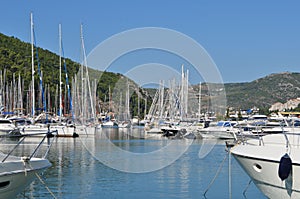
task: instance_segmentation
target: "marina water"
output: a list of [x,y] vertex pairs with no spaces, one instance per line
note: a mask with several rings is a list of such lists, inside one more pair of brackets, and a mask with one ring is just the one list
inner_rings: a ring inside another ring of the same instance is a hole
[[[53,143],[48,158],[53,165],[41,175],[41,180],[36,180],[17,198],[74,198],[149,198],[206,198],[237,198],[265,198],[252,182],[247,189],[245,196],[243,193],[247,186],[250,179],[237,163],[234,158],[228,158],[224,141],[220,140],[217,143],[205,157],[199,158],[198,154],[200,149],[203,145],[204,141],[200,139],[194,140],[185,152],[173,163],[159,170],[145,173],[131,173],[119,171],[109,167],[104,164],[97,158],[97,154],[102,153],[101,148],[95,147],[95,151],[88,150],[83,140],[85,136],[81,136],[78,138],[57,138]],[[145,153],[157,150],[166,145],[167,140],[154,140],[140,139],[143,135],[143,129],[128,129],[124,130],[114,129],[100,129],[95,136],[88,136],[89,140],[98,145],[104,144],[103,137],[108,136],[111,142],[119,148],[125,150],[137,153]],[[115,155],[119,155],[112,149],[109,155],[113,160]],[[178,140],[178,144],[186,144],[184,140]],[[229,170],[231,170],[231,176],[229,180]],[[213,178],[214,182],[209,186]],[[203,194],[207,189],[205,197]],[[130,164],[134,165],[135,161]]]

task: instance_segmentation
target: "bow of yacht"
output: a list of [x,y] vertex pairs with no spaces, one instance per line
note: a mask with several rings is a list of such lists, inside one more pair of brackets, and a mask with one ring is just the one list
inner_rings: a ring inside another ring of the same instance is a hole
[[265,135],[256,139],[251,139],[246,141],[242,141],[238,144],[231,148],[230,152],[245,171],[250,177],[258,188],[269,198],[300,198],[300,132],[295,132],[291,133],[285,133]]
[[[19,157],[13,156],[0,163],[0,198],[15,198],[17,194],[21,192],[36,178],[36,174],[42,171],[51,166],[51,163],[47,159],[41,158],[33,158],[29,159],[26,157]],[[4,158],[6,154],[0,154],[0,158]]]
[[[32,149],[32,146],[28,146],[29,152],[26,145],[24,145],[24,141],[26,137],[19,137],[20,139],[10,150],[4,153],[0,152],[0,198],[7,198],[5,199],[15,198],[21,192],[36,178],[38,174],[46,169],[51,166],[51,164],[48,159],[46,159],[47,154],[50,148],[50,139],[46,145],[46,149],[40,150],[44,153],[42,156],[38,153],[48,135],[45,135],[43,139]],[[6,151],[3,149],[7,149],[8,146],[4,144],[5,145],[1,145],[1,151]]]

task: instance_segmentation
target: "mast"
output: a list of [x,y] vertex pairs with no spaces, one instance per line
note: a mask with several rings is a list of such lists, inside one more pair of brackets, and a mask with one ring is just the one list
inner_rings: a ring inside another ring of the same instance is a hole
[[198,107],[198,121],[200,121],[201,113],[201,81],[199,84],[199,92]]
[[120,92],[120,96],[119,107],[119,112],[118,110],[119,114],[117,115],[119,115],[118,119],[119,121],[123,120],[124,121],[125,120],[124,117],[125,119],[124,114],[125,110],[123,113],[122,108],[122,92]]
[[81,68],[81,95],[77,95],[82,97],[81,98],[80,100],[79,100],[81,104],[81,111],[80,111],[81,113],[82,123],[84,123],[84,94],[83,96],[84,90],[84,86],[83,71],[83,58],[84,60],[83,55],[83,50],[82,46],[83,36],[82,29],[82,25],[81,23],[80,29],[80,33],[81,49],[80,47],[81,51],[81,57],[82,55],[81,60],[82,61]]
[[0,90],[0,111],[1,113],[4,109],[4,103],[3,98],[4,100],[3,96],[4,98],[4,93],[3,89],[4,91],[4,86],[2,76],[3,78],[2,69],[0,72],[0,87],[1,85]]
[[112,112],[112,108],[111,105],[112,107],[111,100],[111,95],[110,84],[109,86],[109,107],[108,112]]
[[146,119],[147,109],[147,96],[146,94],[145,101],[144,114],[144,119]]
[[50,97],[50,86],[51,85],[47,84],[47,97],[48,101],[47,99],[48,106],[47,110],[50,111],[54,111],[52,110],[51,110]]
[[[63,64],[65,75],[65,101],[64,105],[65,109],[64,108],[64,113],[67,113],[71,114],[72,118],[73,119],[74,119],[74,115],[73,106],[71,90],[70,88],[68,74],[66,63],[65,57],[64,54],[64,50],[63,46],[62,37],[61,38],[61,52]],[[70,110],[67,112],[65,111],[68,110]],[[68,106],[68,109],[67,108]]]
[[185,85],[185,112],[187,118],[188,110],[188,87],[189,81],[188,83],[189,79],[188,80],[189,76],[189,70],[186,71],[186,75],[185,79],[186,77],[185,82],[186,80]]
[[55,106],[54,110],[55,108],[54,112],[57,113],[58,109],[58,106],[57,101],[58,101],[57,97],[59,93],[57,92],[59,92],[58,89],[58,84],[56,84],[55,95]]
[[17,107],[16,108],[17,103],[16,103],[17,101],[16,88],[15,73],[13,73],[12,87],[11,90],[13,96],[12,109],[13,113],[14,111]]
[[130,110],[129,105],[130,101],[129,84],[127,79],[127,84],[126,99],[126,120],[130,120]]
[[74,96],[74,102],[73,100],[74,106],[73,105],[74,109],[74,117],[78,115],[79,115],[78,112],[79,107],[78,109],[78,102],[76,102],[80,100],[77,100],[78,95],[77,88],[77,77],[75,73],[73,80],[72,78],[72,86],[73,84],[72,91],[72,96]]
[[182,120],[183,118],[184,112],[183,107],[184,109],[184,65],[182,64],[181,79],[181,87],[180,102],[180,114]]
[[20,110],[20,114],[23,115],[23,103],[22,94],[22,90],[21,77],[19,72],[18,83],[18,107]]
[[61,82],[62,84],[61,75],[61,68],[62,60],[61,62],[62,58],[62,47],[61,45],[62,41],[61,28],[61,24],[59,24],[59,117],[60,115],[59,119],[59,123],[61,124],[62,110],[62,93]]
[[162,120],[163,119],[163,115],[164,109],[163,111],[164,105],[164,80],[161,80],[160,87],[161,85],[160,94],[160,111],[159,120]]
[[138,101],[138,119],[140,119],[140,97],[139,88],[137,89]]
[[[89,78],[87,62],[85,48],[83,34],[83,27],[81,23],[81,40],[83,55],[84,64],[86,71],[86,77],[88,92],[90,100],[90,104],[91,108],[92,118],[95,119],[95,113],[94,109],[93,100],[91,92],[91,88]],[[83,68],[82,71],[83,73]]]
[[31,56],[32,66],[32,115],[34,118],[35,114],[35,98],[34,81],[34,72],[35,74],[34,67],[34,43],[33,45],[34,41],[33,30],[34,26],[33,21],[33,15],[32,11],[30,16],[31,20],[31,50],[32,58]]

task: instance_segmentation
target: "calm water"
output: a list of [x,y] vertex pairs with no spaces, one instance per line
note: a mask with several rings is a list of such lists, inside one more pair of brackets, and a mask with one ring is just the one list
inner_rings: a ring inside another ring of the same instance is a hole
[[[76,139],[70,138],[59,138],[54,141],[50,152],[48,158],[53,165],[43,173],[42,179],[47,186],[43,185],[41,181],[36,180],[17,198],[54,198],[53,195],[57,198],[147,198],[206,198],[202,195],[208,187],[210,182],[214,177],[226,155],[225,146],[223,142],[219,142],[205,158],[201,159],[198,156],[199,150],[203,144],[203,140],[195,140],[187,149],[180,158],[168,166],[156,171],[145,173],[132,173],[122,172],[111,168],[99,161],[99,154],[106,154],[105,158],[111,158],[111,161],[123,161],[127,168],[138,168],[135,162],[124,161],[123,157],[114,158],[120,156],[117,150],[109,150],[105,149],[107,142],[103,137],[108,134],[112,143],[120,149],[126,150],[131,152],[140,153],[154,152],[168,145],[168,141],[164,140],[149,140],[135,138],[143,134],[137,129],[134,138],[123,132],[116,130],[103,130],[95,136],[89,136],[87,140],[82,136]],[[229,168],[228,158],[227,158],[218,176],[206,195],[207,198],[229,198],[228,182],[229,178],[228,172]],[[231,162],[232,198],[244,198],[243,192],[249,182],[249,178],[232,157]],[[265,198],[252,183],[246,193],[246,198]],[[187,145],[187,141],[181,140],[176,142],[178,147]],[[157,156],[156,160],[161,158],[161,161],[166,158]],[[51,190],[52,196],[47,189]]]

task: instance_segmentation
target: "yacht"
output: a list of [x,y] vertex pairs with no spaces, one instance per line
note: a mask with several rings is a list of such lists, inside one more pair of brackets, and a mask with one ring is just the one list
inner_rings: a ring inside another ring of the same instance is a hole
[[151,128],[146,125],[145,128],[145,139],[162,139],[163,137],[163,132],[160,127],[153,127]]
[[232,139],[236,138],[236,134],[240,133],[239,132],[239,129],[234,127],[237,125],[237,122],[233,121],[219,121],[214,125],[215,124],[210,124],[210,126],[205,128],[199,129],[198,131],[204,139],[205,138],[212,137],[220,139]]
[[50,128],[51,130],[56,131],[57,131],[57,136],[60,137],[79,137],[79,135],[94,135],[96,128],[94,125],[90,125],[74,124],[68,125],[70,124],[63,124],[61,125],[51,125]]
[[[16,195],[23,191],[36,177],[36,172],[40,172],[47,168],[51,166],[50,162],[47,159],[33,158],[30,159],[26,157],[9,156],[5,161],[0,163],[0,198],[5,198],[7,199],[16,197]],[[0,158],[3,160],[6,157],[5,154],[0,154]]]
[[0,135],[4,135],[11,134],[11,135],[20,134],[20,132],[18,128],[16,126],[11,120],[2,118],[0,120]]
[[[37,149],[41,147],[43,142],[45,138],[39,143],[36,149],[30,154],[22,154],[21,156],[17,156],[11,155],[18,150],[16,149],[25,146],[21,144],[24,141],[25,137],[22,137],[21,139],[12,150],[5,154],[1,152],[0,155],[0,198],[11,199],[15,198],[20,193],[36,178],[36,175],[51,166],[51,163],[45,158],[49,150],[50,144],[47,145],[48,149],[44,157],[36,157]],[[1,146],[6,148],[8,146]]]
[[269,198],[279,198],[283,199],[288,198],[300,198],[300,132],[284,132],[279,134],[269,134],[258,138],[260,139],[252,139],[245,141],[243,141],[231,148],[230,151],[237,161],[249,176],[261,192]]

